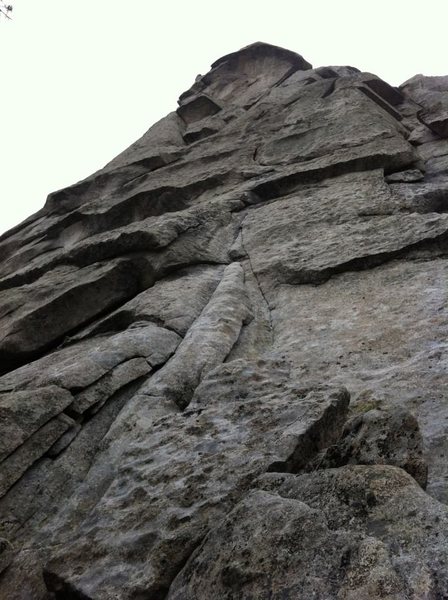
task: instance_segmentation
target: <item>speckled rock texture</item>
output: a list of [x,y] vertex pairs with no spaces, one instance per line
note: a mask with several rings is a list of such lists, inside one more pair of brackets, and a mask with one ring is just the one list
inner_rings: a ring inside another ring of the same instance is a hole
[[347,66],[313,67],[296,52],[257,42],[220,59],[179,98],[179,108],[151,127],[139,140],[87,179],[51,194],[42,210],[0,237],[0,600],[440,600],[448,597],[448,77],[415,76],[397,89],[372,74]]

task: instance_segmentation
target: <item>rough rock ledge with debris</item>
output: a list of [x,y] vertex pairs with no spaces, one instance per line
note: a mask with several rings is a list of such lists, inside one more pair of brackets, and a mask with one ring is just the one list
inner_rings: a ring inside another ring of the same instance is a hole
[[138,141],[89,178],[49,196],[43,208],[0,238],[0,596],[1,600],[440,600],[448,596],[448,77],[415,76],[398,88],[348,65],[314,68],[298,54],[262,42],[222,57],[179,98],[179,108],[151,127]]

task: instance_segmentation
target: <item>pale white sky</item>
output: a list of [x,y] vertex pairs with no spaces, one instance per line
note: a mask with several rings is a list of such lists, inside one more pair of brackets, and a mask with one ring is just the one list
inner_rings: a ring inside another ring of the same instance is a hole
[[1,86],[0,157],[0,233],[42,207],[48,193],[76,182],[98,169],[140,136],[157,120],[175,108],[178,96],[193,83],[195,76],[206,72],[213,61],[225,54],[255,41],[266,41],[301,53],[314,66],[349,64],[377,74],[396,86],[416,73],[431,75],[448,75],[448,0],[226,0],[219,2],[200,0],[76,0],[7,0],[14,5],[13,21],[0,20]]

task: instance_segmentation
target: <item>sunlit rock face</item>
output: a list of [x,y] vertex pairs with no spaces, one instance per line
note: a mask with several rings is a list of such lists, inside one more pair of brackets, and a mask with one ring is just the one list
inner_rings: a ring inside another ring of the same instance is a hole
[[87,179],[50,195],[43,209],[0,237],[0,598],[7,600],[310,600],[439,600],[448,596],[448,77],[414,77],[398,88],[348,65],[315,68],[295,52],[258,42],[220,59],[180,97],[178,109],[151,127],[139,140]]

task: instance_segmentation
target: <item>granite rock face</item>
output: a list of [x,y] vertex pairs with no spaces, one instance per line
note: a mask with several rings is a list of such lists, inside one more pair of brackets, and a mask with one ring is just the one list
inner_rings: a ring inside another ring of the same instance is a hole
[[313,67],[297,53],[257,42],[220,59],[179,98],[179,108],[151,127],[139,140],[87,179],[51,194],[42,210],[0,237],[0,599],[11,600],[188,600],[233,599],[437,600],[448,597],[448,77],[415,76],[397,89],[374,75],[349,66]]

